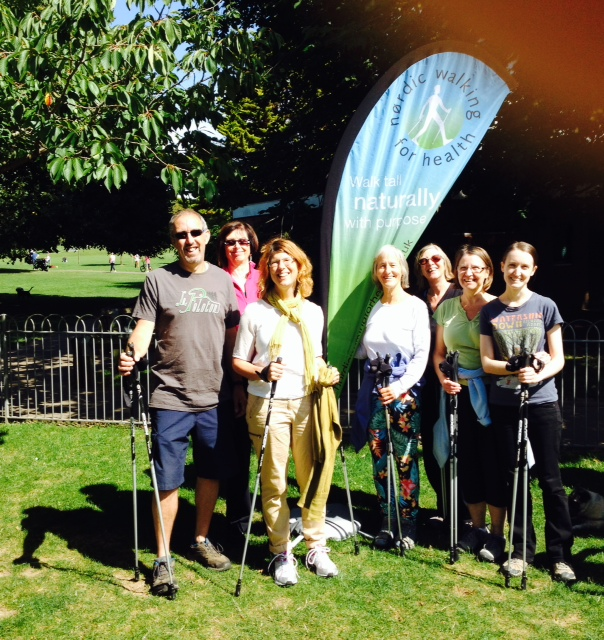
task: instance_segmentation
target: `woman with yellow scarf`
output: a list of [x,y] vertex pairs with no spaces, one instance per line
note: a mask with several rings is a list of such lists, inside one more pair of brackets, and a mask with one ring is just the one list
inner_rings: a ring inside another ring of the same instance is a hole
[[[307,300],[313,289],[312,266],[306,254],[292,241],[277,237],[263,247],[259,265],[260,279],[259,286],[260,300],[247,306],[242,317],[233,356],[233,369],[248,380],[248,401],[246,415],[251,440],[258,456],[262,445],[272,382],[277,382],[272,407],[268,436],[261,473],[263,513],[269,539],[269,549],[274,555],[269,566],[272,570],[275,583],[280,586],[292,586],[298,582],[297,562],[292,553],[289,524],[290,513],[287,501],[287,474],[290,447],[295,464],[296,480],[302,489],[307,486],[313,471],[313,438],[309,420],[312,408],[312,394],[320,377],[322,386],[333,386],[340,380],[337,370],[327,368],[323,360],[321,339],[324,325],[322,308]],[[334,577],[339,571],[330,558],[325,536],[325,504],[321,504],[318,516],[316,508],[302,508],[302,519],[307,549],[306,566],[322,577]],[[325,464],[333,466],[333,458]]]

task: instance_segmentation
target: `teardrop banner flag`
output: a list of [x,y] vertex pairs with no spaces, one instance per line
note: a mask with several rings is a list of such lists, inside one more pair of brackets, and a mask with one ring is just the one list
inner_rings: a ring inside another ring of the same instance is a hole
[[321,235],[321,277],[323,304],[327,319],[327,352],[330,363],[346,375],[363,333],[366,319],[379,295],[370,278],[373,260],[381,245],[394,244],[408,256],[455,181],[480,143],[507,95],[516,86],[509,74],[491,61],[487,65],[484,54],[478,48],[458,43],[440,43],[419,49],[395,64],[378,82],[360,106],[346,129],[333,161],[325,194]]

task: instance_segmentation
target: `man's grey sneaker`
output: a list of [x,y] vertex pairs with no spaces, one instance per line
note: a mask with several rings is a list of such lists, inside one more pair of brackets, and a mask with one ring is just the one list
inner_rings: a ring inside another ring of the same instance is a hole
[[278,586],[287,587],[295,585],[298,581],[297,560],[291,553],[285,552],[284,553],[276,554],[271,561],[268,568],[270,574],[272,568],[274,581]]
[[478,555],[481,561],[494,563],[498,563],[503,559],[506,543],[506,537],[490,534],[482,549],[479,550]]
[[[521,558],[511,558],[511,560],[506,560],[502,566],[501,571],[505,574],[510,576],[516,578],[521,576],[523,572],[524,564]],[[528,570],[528,563],[526,567]]]
[[215,571],[225,571],[230,569],[232,565],[230,560],[222,552],[221,546],[215,547],[207,537],[203,542],[195,543],[190,546],[190,554],[191,558],[197,561],[205,567]]
[[483,547],[487,540],[489,535],[489,532],[487,528],[472,527],[458,541],[456,547],[459,552],[476,554]]
[[575,573],[573,569],[568,563],[564,562],[558,562],[553,564],[552,571],[552,579],[556,581],[562,582],[566,584],[572,583],[576,581],[576,577]]
[[330,577],[334,577],[338,575],[338,570],[333,561],[329,557],[330,549],[331,548],[319,545],[309,550],[306,556],[306,565],[309,570],[314,570],[317,576],[329,578]]
[[[168,595],[170,592],[170,577],[167,562],[165,557],[155,559],[153,566],[153,572],[151,590],[152,595],[157,596]],[[171,558],[172,586],[173,593],[179,589],[175,579],[174,569],[175,563],[173,558]]]

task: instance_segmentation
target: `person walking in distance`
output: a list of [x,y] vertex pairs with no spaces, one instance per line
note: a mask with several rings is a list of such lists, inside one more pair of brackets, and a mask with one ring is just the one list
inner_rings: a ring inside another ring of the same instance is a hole
[[[223,270],[205,261],[205,251],[210,235],[204,219],[196,211],[185,209],[174,215],[170,222],[170,235],[178,256],[178,261],[156,270],[148,276],[133,312],[137,324],[129,340],[134,350],[134,357],[121,353],[119,370],[122,375],[129,375],[136,361],[147,353],[154,337],[156,346],[151,359],[155,384],[150,403],[153,434],[153,450],[168,548],[178,509],[178,490],[183,481],[189,438],[193,441],[193,459],[197,478],[195,490],[196,522],[194,539],[189,551],[191,556],[209,569],[223,571],[231,568],[231,561],[207,538],[219,490],[219,482],[230,474],[228,425],[233,413],[244,413],[245,397],[241,385],[234,385],[231,397],[226,377],[233,376],[230,363],[240,315],[231,279]],[[158,557],[154,564],[152,594],[164,595],[169,580],[161,529],[155,504],[153,508]]]
[[112,254],[111,252],[109,260],[110,266],[110,273],[116,271],[116,256],[113,252]]

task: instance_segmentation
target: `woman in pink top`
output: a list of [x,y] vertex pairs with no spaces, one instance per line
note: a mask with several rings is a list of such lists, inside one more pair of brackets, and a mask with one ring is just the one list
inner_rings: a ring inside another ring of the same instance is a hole
[[[249,224],[239,221],[231,221],[223,226],[218,235],[218,265],[229,273],[233,281],[240,312],[242,315],[247,305],[258,300],[258,292],[259,272],[251,258],[258,251],[259,242],[255,232]],[[225,493],[228,521],[245,534],[247,530],[247,522],[251,508],[249,484],[250,442],[245,415],[235,417],[233,425],[233,450],[236,457],[233,467],[234,473],[225,485]],[[247,384],[244,379],[238,384]]]

